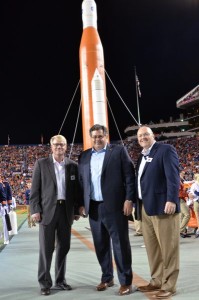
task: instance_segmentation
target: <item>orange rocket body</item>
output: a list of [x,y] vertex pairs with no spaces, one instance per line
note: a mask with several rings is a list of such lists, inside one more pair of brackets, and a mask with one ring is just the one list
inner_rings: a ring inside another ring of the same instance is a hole
[[[89,129],[96,123],[106,126],[108,129],[108,115],[107,111],[106,90],[105,80],[104,63],[104,56],[102,44],[98,33],[97,28],[96,21],[97,17],[95,1],[93,0],[84,0],[82,5],[83,23],[84,27],[81,40],[79,52],[80,70],[81,92],[82,119],[83,139],[83,145],[85,150],[91,147],[91,141],[89,133]],[[104,84],[98,85],[98,79]],[[95,79],[96,84],[92,85],[92,81]],[[96,72],[98,76],[96,79]],[[101,90],[99,94],[99,89]],[[100,114],[97,112],[100,111]]]

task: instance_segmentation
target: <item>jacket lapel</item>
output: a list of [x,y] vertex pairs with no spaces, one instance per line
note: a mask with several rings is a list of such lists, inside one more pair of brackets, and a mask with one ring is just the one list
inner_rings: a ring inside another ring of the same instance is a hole
[[51,155],[48,160],[48,165],[50,173],[55,184],[57,187],[56,177],[54,167],[52,155]]
[[[158,148],[158,146],[157,141],[153,146],[148,157],[151,158],[153,158]],[[151,162],[146,162],[145,166],[143,170],[141,178],[143,176],[146,171],[148,167]]]
[[86,177],[87,175],[87,181],[90,182],[90,176],[91,178],[90,169],[90,162],[92,153],[92,149],[90,149],[84,154],[86,154],[84,158],[84,173]]
[[103,173],[110,157],[112,153],[113,149],[114,148],[110,145],[107,145],[107,146],[104,159],[102,169],[102,173]]

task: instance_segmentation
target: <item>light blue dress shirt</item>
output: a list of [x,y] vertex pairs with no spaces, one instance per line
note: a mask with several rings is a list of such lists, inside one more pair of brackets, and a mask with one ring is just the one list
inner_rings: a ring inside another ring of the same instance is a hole
[[90,163],[91,181],[91,199],[95,200],[96,201],[103,201],[102,193],[101,188],[101,176],[102,168],[106,150],[106,145],[104,148],[98,151],[97,151],[94,149],[92,149],[91,161]]

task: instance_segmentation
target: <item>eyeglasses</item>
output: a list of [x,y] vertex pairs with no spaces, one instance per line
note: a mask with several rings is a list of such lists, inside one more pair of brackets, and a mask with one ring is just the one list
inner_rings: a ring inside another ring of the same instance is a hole
[[59,147],[63,147],[67,144],[63,143],[53,143],[52,145],[56,147],[61,146]]
[[139,138],[144,137],[146,137],[150,135],[150,133],[146,132],[147,133],[139,134],[138,136]]
[[97,136],[93,136],[90,138],[95,139],[102,139],[106,136],[104,135],[99,135]]

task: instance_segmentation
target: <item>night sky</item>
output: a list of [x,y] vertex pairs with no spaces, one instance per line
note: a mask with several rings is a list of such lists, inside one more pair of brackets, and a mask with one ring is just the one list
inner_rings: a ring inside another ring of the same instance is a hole
[[[63,121],[80,78],[79,65],[79,47],[82,33],[81,0],[47,0],[24,0],[16,1],[7,0],[0,4],[1,47],[0,54],[1,110],[0,123],[1,127],[0,144],[7,144],[8,134],[10,138],[10,144],[40,143],[43,134],[44,143],[48,143],[51,136],[58,133]],[[168,121],[170,117],[179,118],[181,111],[176,108],[176,101],[196,86],[199,82],[199,0],[96,0],[98,16],[98,31],[103,45],[106,70],[122,98],[134,116],[137,121],[137,109],[135,87],[134,66],[136,66],[142,96],[139,102],[141,123],[146,123],[150,121],[157,122],[161,119]],[[107,95],[122,137],[125,138],[124,129],[129,125],[135,125],[135,122],[124,106],[108,79],[106,77]],[[61,132],[71,142],[73,138],[80,99],[80,87],[76,95]],[[109,125],[111,141],[119,139],[115,124],[109,112]],[[81,117],[80,117],[74,142],[82,142]]]

